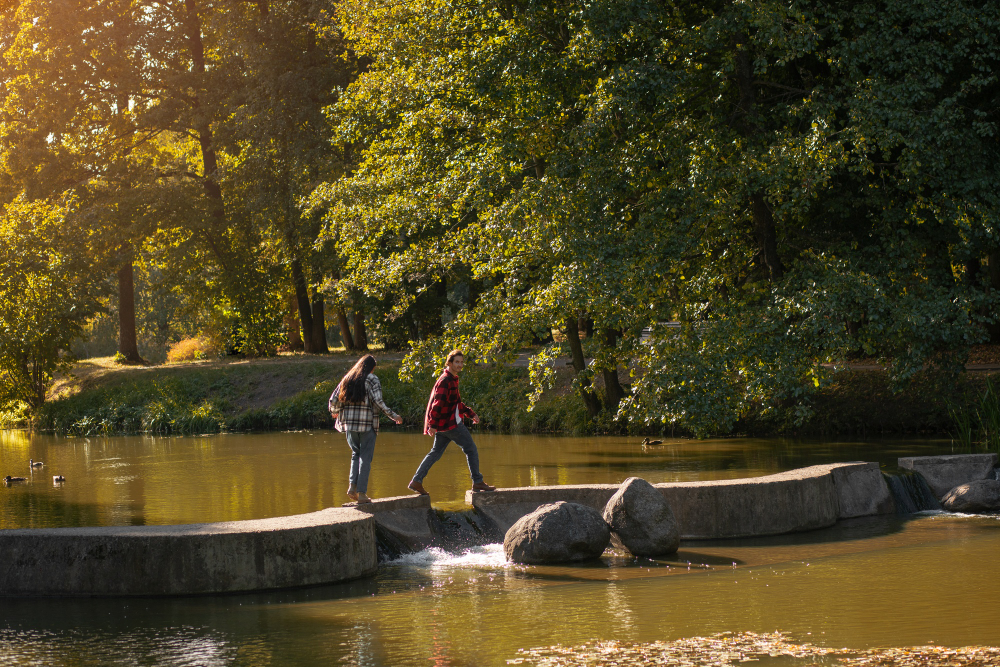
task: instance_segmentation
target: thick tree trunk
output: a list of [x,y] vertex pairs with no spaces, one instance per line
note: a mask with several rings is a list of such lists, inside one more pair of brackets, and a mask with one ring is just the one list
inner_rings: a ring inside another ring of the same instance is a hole
[[[995,250],[988,254],[988,265],[987,267],[990,291],[995,291],[1000,290],[1000,250]],[[991,315],[994,317],[995,321],[986,327],[989,334],[989,342],[992,344],[1000,344],[1000,313],[994,311]]]
[[[625,397],[625,393],[620,383],[618,376],[617,368],[607,369],[602,371],[603,377],[605,383],[607,407],[612,414],[616,413],[621,402]],[[603,343],[608,350],[616,347],[617,343],[618,333],[612,329],[606,329],[603,333]]]
[[326,338],[325,309],[323,295],[317,291],[314,291],[312,302],[312,312],[311,335],[313,351],[316,353],[329,353],[329,349]]
[[308,290],[300,260],[293,258],[291,265],[292,279],[304,347],[306,353],[316,353],[312,334],[313,330],[313,319]]
[[769,279],[773,283],[781,280],[785,270],[778,254],[777,247],[776,231],[772,213],[762,193],[758,192],[751,197],[754,233],[761,258],[768,271]]
[[[203,162],[203,188],[210,204],[212,229],[204,231],[204,238],[225,271],[229,269],[225,250],[218,237],[226,228],[226,218],[222,192],[219,183],[218,157],[214,145],[213,133],[198,96],[194,95],[190,100],[195,111],[194,128],[197,135]],[[198,12],[196,0],[185,0],[185,24],[192,63],[192,72],[205,75],[206,70],[200,18]]]
[[354,350],[355,346],[354,339],[350,327],[348,318],[344,308],[342,306],[337,309],[338,321],[341,331],[342,340],[347,351]]
[[298,304],[295,294],[289,294],[287,300],[287,309],[285,314],[283,320],[287,333],[287,340],[289,349],[293,351],[304,350],[304,342],[300,334],[300,321],[298,317]]
[[[564,325],[565,332],[570,346],[573,367],[578,375],[586,371],[586,364],[579,336],[578,319],[574,316],[566,318]],[[601,407],[600,400],[594,392],[588,379],[582,378],[580,385],[580,394],[591,417],[595,417],[600,413]]]
[[[776,229],[773,214],[765,198],[765,193],[761,190],[751,194],[750,202],[753,232],[757,247],[757,254],[767,270],[768,279],[773,283],[780,281],[784,274],[785,270],[778,254]],[[734,124],[747,138],[752,137],[761,132],[756,120],[757,116],[754,82],[753,56],[745,45],[734,43],[734,75],[739,96]]]
[[363,311],[359,309],[354,311],[354,339],[355,349],[362,351],[368,351],[368,345],[366,329],[364,322],[364,315]]
[[128,363],[142,363],[143,360],[139,354],[137,347],[136,323],[134,295],[133,266],[130,260],[118,271],[119,295],[119,351],[125,358]]

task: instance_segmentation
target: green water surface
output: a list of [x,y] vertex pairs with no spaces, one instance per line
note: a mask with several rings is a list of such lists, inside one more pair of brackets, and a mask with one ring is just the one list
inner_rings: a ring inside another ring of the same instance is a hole
[[[857,648],[921,645],[1000,645],[1000,522],[996,518],[936,514],[857,519],[820,531],[752,540],[686,542],[670,560],[650,561],[609,554],[596,563],[565,567],[529,567],[506,564],[497,544],[456,553],[429,550],[383,566],[376,578],[341,585],[271,594],[171,599],[0,599],[0,665],[503,665],[524,649],[555,644],[575,645],[594,640],[664,641],[728,631],[789,632],[793,639],[827,646]],[[0,489],[0,527],[155,524],[256,518],[311,511],[341,503],[346,485],[347,449],[340,434],[324,432],[157,439],[149,438],[70,439],[7,432],[0,436],[0,474],[28,474],[28,457],[47,462],[28,484]],[[636,474],[652,482],[756,476],[817,463],[851,460],[878,460],[891,469],[898,455],[948,453],[948,442],[813,443],[766,440],[677,441],[654,449],[627,438],[552,438],[477,435],[487,481],[500,485],[615,482]],[[369,492],[376,497],[399,495],[429,444],[429,438],[407,433],[382,433]],[[425,481],[438,507],[460,508],[469,477],[462,454],[454,447]],[[65,474],[66,484],[52,485],[52,474]]]

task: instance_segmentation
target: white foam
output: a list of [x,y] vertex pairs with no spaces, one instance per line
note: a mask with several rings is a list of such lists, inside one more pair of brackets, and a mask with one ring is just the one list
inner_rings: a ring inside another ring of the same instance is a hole
[[395,565],[409,565],[436,568],[459,568],[492,569],[512,567],[516,565],[508,561],[504,553],[502,544],[491,544],[483,546],[478,546],[465,549],[460,553],[453,553],[437,547],[432,547],[415,553],[405,554],[389,563]]

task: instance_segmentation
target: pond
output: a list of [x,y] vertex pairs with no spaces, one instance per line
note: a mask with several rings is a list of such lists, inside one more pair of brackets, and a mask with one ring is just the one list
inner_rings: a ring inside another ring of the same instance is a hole
[[[595,641],[633,642],[640,648],[724,632],[787,633],[790,641],[850,650],[935,644],[943,646],[1000,645],[1000,519],[940,513],[856,519],[820,531],[751,540],[684,542],[675,558],[654,561],[607,555],[598,563],[569,567],[527,567],[507,565],[497,544],[454,553],[430,549],[382,566],[376,578],[335,586],[257,595],[175,599],[0,601],[0,665],[502,665],[513,659],[529,664],[601,664],[592,645],[562,662],[525,652],[549,646],[572,647]],[[0,490],[0,526],[121,525],[245,519],[313,511],[345,501],[347,452],[342,435],[326,432],[214,436],[199,438],[58,438],[7,431],[0,435],[0,474],[28,474],[28,458],[47,463],[28,484]],[[568,438],[477,434],[486,480],[501,486],[616,482],[635,474],[652,482],[756,476],[818,463],[854,460],[880,461],[891,471],[898,456],[951,452],[947,441],[817,442],[758,440],[673,441],[644,449],[635,438]],[[369,492],[376,497],[399,495],[429,444],[429,438],[410,433],[381,433]],[[424,480],[438,508],[461,509],[469,478],[462,454],[454,447]],[[776,660],[781,664],[838,663],[839,655]],[[693,665],[719,661],[717,647],[697,648]],[[66,475],[65,485],[52,485],[52,474]]]

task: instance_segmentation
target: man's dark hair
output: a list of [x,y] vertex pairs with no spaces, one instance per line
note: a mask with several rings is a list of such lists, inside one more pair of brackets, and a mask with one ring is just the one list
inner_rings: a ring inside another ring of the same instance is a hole
[[448,354],[447,358],[446,363],[449,364],[457,357],[462,357],[464,360],[464,353],[458,349],[454,349]]
[[365,400],[366,394],[365,381],[376,365],[376,360],[372,355],[368,354],[359,359],[356,363],[345,375],[340,383],[340,392],[338,397],[340,401],[351,403],[361,403]]

